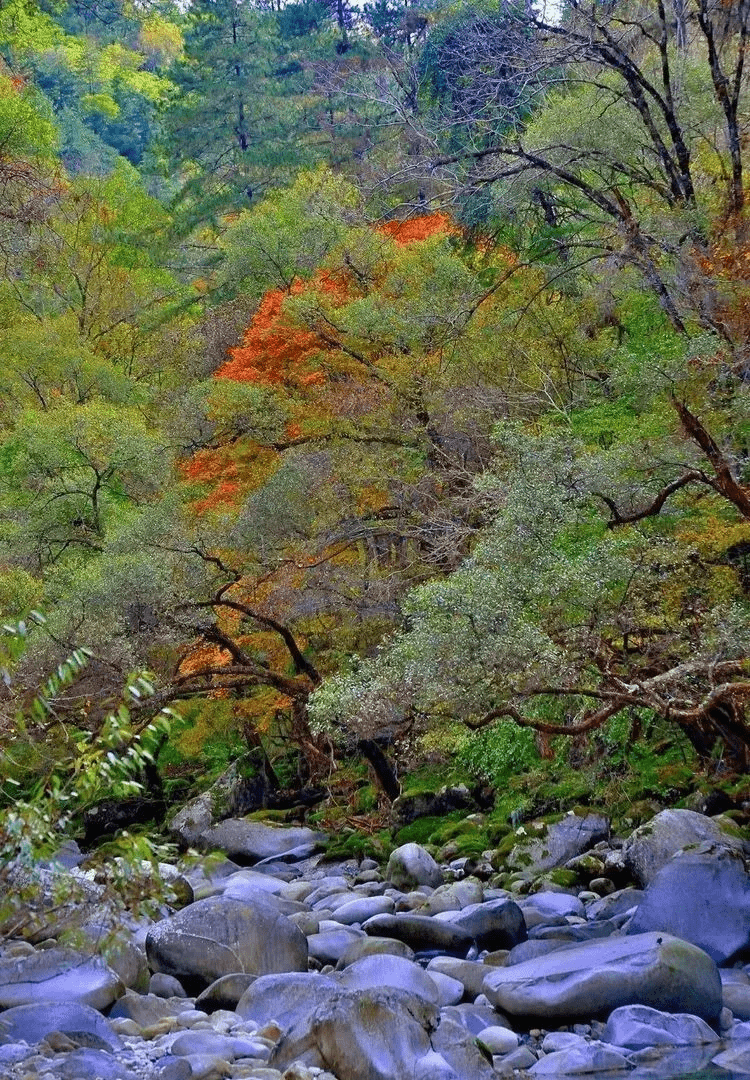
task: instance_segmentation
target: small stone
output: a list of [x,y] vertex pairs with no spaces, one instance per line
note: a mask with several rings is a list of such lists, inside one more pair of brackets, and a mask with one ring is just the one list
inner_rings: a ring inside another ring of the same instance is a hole
[[150,977],[148,988],[148,992],[162,998],[169,998],[176,997],[185,998],[187,995],[181,983],[173,976],[160,972],[156,972]]
[[484,1028],[477,1037],[478,1043],[493,1055],[505,1055],[517,1049],[519,1044],[519,1038],[512,1030],[498,1026]]
[[53,1031],[46,1036],[44,1041],[54,1052],[66,1052],[74,1050],[76,1045],[66,1034],[60,1031]]
[[193,1071],[189,1062],[187,1059],[170,1055],[166,1056],[153,1064],[153,1074],[154,1080],[192,1080],[193,1075]]
[[518,1049],[504,1056],[493,1057],[493,1065],[496,1071],[504,1073],[527,1069],[534,1065],[538,1060],[536,1055],[527,1046],[519,1046]]
[[110,1025],[113,1031],[118,1035],[138,1037],[142,1037],[142,1031],[138,1024],[133,1019],[122,1017],[110,1021]]

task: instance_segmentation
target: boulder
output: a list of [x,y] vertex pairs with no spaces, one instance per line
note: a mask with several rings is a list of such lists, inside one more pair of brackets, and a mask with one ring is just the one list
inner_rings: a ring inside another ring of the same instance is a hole
[[203,835],[214,823],[214,811],[212,795],[210,789],[192,800],[179,810],[168,823],[168,831],[182,848],[195,847],[199,846]]
[[431,976],[435,973],[439,973],[461,983],[467,996],[473,999],[483,992],[484,979],[489,969],[486,965],[475,961],[465,960],[444,956],[438,956],[431,959],[426,970]]
[[684,849],[665,864],[647,886],[644,896],[628,926],[628,934],[637,934],[653,930],[661,930],[691,942],[704,950],[719,964],[727,962],[750,947],[750,877],[745,860],[740,853],[723,845],[702,844],[694,849]]
[[586,915],[589,920],[605,920],[631,911],[637,907],[644,895],[643,890],[629,887],[614,892],[600,899],[586,905]]
[[[583,904],[576,896],[563,892],[539,891],[526,899],[520,904],[530,930],[535,922],[551,922],[549,916],[557,916],[564,919],[568,916],[585,917],[585,908]],[[543,916],[532,921],[528,914],[530,908],[532,913]]]
[[461,1025],[469,1034],[475,1037],[483,1030],[492,1026],[504,1026],[510,1030],[510,1026],[506,1020],[491,1008],[488,1004],[480,1005],[469,1003],[464,1003],[459,1005],[443,1008],[440,1013],[442,1021],[450,1019]]
[[666,1011],[690,1012],[710,1022],[716,1022],[722,1006],[721,983],[716,965],[709,955],[692,944],[665,934],[649,933],[574,945],[511,967],[491,969],[484,980],[484,993],[496,1008],[511,1015],[560,1023],[572,1020],[587,1021],[596,1016],[602,1016],[623,1005],[644,1004]]
[[337,906],[333,914],[333,920],[344,925],[361,924],[374,915],[393,912],[395,905],[392,897],[382,896],[374,896],[370,897],[357,897]]
[[521,832],[517,832],[518,841],[506,858],[506,868],[527,870],[532,876],[563,866],[571,859],[586,852],[598,842],[608,839],[610,828],[610,819],[601,814],[570,811],[558,822],[547,824],[533,822]]
[[466,908],[471,905],[481,904],[484,898],[483,887],[479,880],[471,878],[444,884],[435,889],[418,909],[419,914],[432,915],[448,911],[457,911]]
[[251,1020],[262,1026],[272,1021],[277,1022],[282,1029],[287,1030],[307,1019],[325,997],[338,991],[339,987],[336,981],[328,976],[317,973],[301,972],[262,976],[255,980],[240,997],[235,1010],[238,1016],[245,1020]]
[[566,1048],[546,1055],[529,1068],[529,1072],[535,1076],[549,1076],[553,1077],[629,1070],[631,1065],[627,1058],[612,1047],[597,1041],[574,1044]]
[[626,866],[641,886],[649,884],[664,865],[682,848],[708,842],[737,851],[743,850],[742,840],[728,833],[722,824],[693,811],[681,809],[668,809],[662,811],[652,819],[635,830],[627,840],[623,848],[623,857]]
[[473,936],[462,928],[432,917],[407,914],[384,915],[372,916],[362,927],[368,935],[392,937],[402,941],[416,951],[438,951],[464,957],[473,943]]
[[352,942],[338,962],[336,967],[343,969],[365,956],[378,955],[388,955],[402,957],[409,960],[414,960],[414,951],[404,943],[394,938],[364,936]]
[[309,1018],[297,1025],[279,1043],[269,1059],[269,1066],[282,1071],[296,1061],[328,1070],[336,1076],[352,1080],[414,1080],[417,1063],[432,1050],[429,1036],[438,1024],[438,1010],[423,999],[392,989],[357,991],[339,989],[321,1002]]
[[280,859],[293,853],[295,861],[301,861],[313,853],[326,838],[324,834],[305,827],[290,828],[270,825],[262,822],[228,818],[202,832],[199,842],[202,848],[222,850],[233,860],[243,865],[257,864],[270,859]]
[[195,1001],[195,1007],[209,1014],[219,1010],[235,1011],[237,1004],[247,989],[259,977],[251,974],[241,973],[233,973],[221,977],[213,982],[203,991],[199,994]]
[[415,843],[409,843],[395,849],[392,853],[387,864],[386,877],[396,888],[405,891],[425,885],[435,888],[443,884],[443,873],[433,858],[423,847]]
[[38,1043],[53,1031],[88,1033],[101,1040],[113,1049],[121,1048],[122,1042],[99,1011],[84,1004],[46,1002],[42,1004],[30,1004],[11,1008],[0,1014],[0,1044],[13,1043],[24,1041],[31,1045]]
[[141,994],[128,990],[115,1004],[109,1014],[110,1019],[124,1019],[133,1020],[140,1028],[148,1028],[157,1024],[163,1019],[176,1016],[180,1013],[191,1010],[193,1006],[190,1000],[183,998],[175,998],[165,999],[152,994]]
[[526,923],[521,909],[513,900],[497,899],[469,905],[447,918],[451,925],[461,928],[472,936],[479,950],[511,949],[527,939]]
[[198,901],[174,915],[152,926],[146,938],[146,949],[151,969],[173,975],[185,984],[186,978],[206,986],[222,975],[238,972],[261,975],[281,972],[306,970],[308,957],[307,942],[302,932],[269,902],[257,895],[252,905],[218,896]]
[[66,1055],[64,1059],[56,1064],[56,1076],[61,1080],[79,1080],[83,1078],[96,1077],[96,1080],[138,1080],[137,1074],[111,1054],[100,1049],[86,1048],[80,1048]]
[[[441,1012],[440,1021],[436,1031],[431,1034],[431,1043],[433,1051],[437,1052],[454,1072],[458,1080],[496,1080],[496,1075],[492,1066],[478,1046],[476,1040],[461,1023],[451,1019]],[[424,1080],[432,1080],[431,1076],[426,1076]]]
[[514,1032],[504,1027],[493,1025],[481,1030],[477,1036],[478,1042],[492,1055],[504,1055],[518,1048],[519,1042],[519,1036]]
[[75,950],[54,948],[38,951],[23,957],[0,961],[0,1008],[4,1009],[46,1001],[55,1002],[78,1003],[102,1010],[106,1009],[124,992],[125,988],[118,975],[99,957],[82,954]]
[[722,982],[723,1002],[724,1006],[730,1009],[735,1019],[742,1022],[750,1020],[750,980],[744,972],[738,973],[744,976],[744,981],[739,980],[729,982],[724,980],[722,971]]
[[437,987],[431,976],[415,963],[401,957],[376,955],[362,958],[346,968],[338,977],[340,985],[350,990],[372,990],[381,987],[394,988],[424,999],[434,1005],[440,1005],[440,995]]
[[444,787],[436,792],[424,792],[413,794],[403,794],[395,799],[392,805],[392,816],[395,825],[403,827],[422,817],[440,817],[456,810],[474,811],[479,809],[478,803],[464,784],[453,787]]
[[718,1036],[700,1017],[684,1013],[669,1013],[641,1005],[619,1007],[611,1013],[601,1037],[603,1042],[631,1050],[639,1050],[647,1047],[666,1046],[688,1046],[717,1042]]
[[361,931],[342,927],[340,929],[322,930],[318,933],[309,935],[307,939],[309,956],[320,963],[337,965],[342,958],[354,944],[364,937]]

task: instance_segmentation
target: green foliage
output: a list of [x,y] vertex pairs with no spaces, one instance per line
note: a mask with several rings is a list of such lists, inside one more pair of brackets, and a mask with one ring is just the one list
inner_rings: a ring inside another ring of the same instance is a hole
[[533,732],[528,729],[520,729],[510,721],[501,721],[484,730],[474,733],[470,740],[461,747],[457,761],[475,776],[488,781],[496,788],[501,788],[510,776],[526,771],[538,762],[539,757]]

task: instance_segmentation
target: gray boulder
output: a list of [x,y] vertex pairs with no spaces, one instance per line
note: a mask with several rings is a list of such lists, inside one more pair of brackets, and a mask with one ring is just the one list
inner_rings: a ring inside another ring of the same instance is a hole
[[508,869],[528,870],[533,876],[564,865],[571,859],[586,852],[595,844],[608,838],[610,829],[610,820],[603,815],[595,813],[580,813],[571,811],[556,823],[548,824],[533,822],[525,828],[527,835],[521,834],[517,843],[505,859]]
[[392,937],[402,941],[416,951],[440,951],[464,957],[473,943],[473,937],[469,932],[460,927],[441,921],[434,917],[405,914],[386,915],[376,915],[367,920],[363,928],[368,935]]
[[418,909],[419,914],[432,915],[448,911],[457,911],[483,902],[484,896],[484,890],[481,882],[472,877],[444,884],[435,889]]
[[521,908],[512,900],[498,899],[470,905],[451,915],[449,921],[451,925],[461,928],[472,936],[479,950],[511,949],[527,939],[526,923]]
[[307,1020],[323,999],[339,989],[337,982],[328,976],[317,973],[301,972],[261,976],[250,985],[240,998],[236,1007],[236,1014],[243,1019],[254,1021],[261,1026],[275,1020],[282,1029],[287,1030]]
[[56,1064],[56,1076],[61,1080],[82,1080],[82,1078],[96,1077],[96,1080],[138,1080],[137,1075],[125,1064],[109,1053],[100,1049],[86,1048],[80,1048],[66,1055],[64,1059]]
[[337,906],[333,914],[333,919],[344,925],[362,924],[369,918],[377,914],[392,913],[395,906],[393,898],[385,896],[373,896],[371,897],[357,897]]
[[722,1006],[721,985],[717,967],[708,954],[691,944],[665,934],[649,933],[570,946],[515,966],[491,970],[484,980],[484,994],[498,1010],[517,1016],[560,1022],[571,1020],[588,1021],[593,1017],[604,1015],[623,1005],[644,1004],[666,1011],[690,1012],[710,1022],[716,1022]]
[[141,994],[128,990],[115,1004],[109,1014],[110,1019],[131,1019],[142,1028],[148,1028],[157,1024],[166,1017],[173,1017],[184,1011],[192,1010],[193,1006],[191,1000],[184,998],[175,998],[165,999],[152,994]]
[[4,1009],[41,1002],[75,1002],[102,1010],[107,1008],[126,990],[120,978],[100,957],[85,955],[71,949],[47,949],[19,958],[0,961],[0,1008]]
[[435,888],[443,884],[443,873],[431,855],[422,847],[415,843],[408,843],[396,849],[392,852],[387,865],[386,877],[396,888],[405,891],[425,885]]
[[247,989],[259,977],[251,974],[241,973],[234,973],[220,977],[203,990],[195,1000],[195,1008],[210,1014],[218,1010],[235,1011],[238,1003]]
[[454,957],[438,956],[431,959],[426,970],[431,976],[436,972],[459,982],[464,988],[466,995],[473,999],[483,992],[484,979],[489,969],[486,965],[475,961],[463,960]]
[[601,1037],[603,1042],[632,1050],[639,1050],[647,1047],[699,1045],[718,1041],[718,1036],[700,1017],[684,1013],[669,1013],[641,1005],[619,1007],[611,1013]]
[[302,1022],[280,1041],[269,1059],[269,1066],[282,1072],[295,1061],[325,1069],[347,1080],[414,1080],[417,1063],[431,1051],[430,1034],[437,1026],[439,1014],[437,1009],[424,1000],[396,990],[351,991],[339,989],[320,1003],[309,1019]]
[[338,977],[340,985],[351,990],[373,990],[381,987],[394,988],[424,999],[434,1005],[440,1005],[440,995],[436,984],[427,972],[415,963],[401,957],[377,955],[362,958],[346,968]]
[[0,1044],[13,1043],[24,1041],[31,1045],[38,1043],[53,1031],[87,1033],[101,1040],[113,1049],[122,1048],[121,1040],[112,1030],[107,1020],[95,1009],[84,1004],[46,1002],[42,1004],[30,1004],[11,1008],[0,1014]]
[[600,1073],[628,1070],[632,1067],[627,1058],[612,1047],[600,1042],[595,1041],[588,1043],[579,1043],[546,1055],[529,1068],[529,1072],[535,1076],[558,1076]]
[[[459,1080],[495,1080],[496,1075],[491,1064],[478,1047],[476,1040],[460,1022],[450,1018],[442,1011],[439,1026],[431,1035],[431,1043],[433,1050],[439,1054],[454,1071]],[[432,1080],[428,1073],[424,1080]]]
[[693,811],[681,809],[668,809],[661,812],[633,832],[623,846],[623,856],[626,867],[642,886],[648,885],[664,865],[682,848],[708,842],[738,851],[743,849],[742,840],[728,833],[722,824]]
[[750,1020],[750,978],[745,971],[739,971],[731,969],[720,971],[722,981],[723,1003],[725,1007],[730,1009],[735,1019],[742,1022]]
[[270,859],[280,859],[293,853],[295,861],[301,861],[313,853],[326,838],[325,834],[303,827],[290,828],[270,825],[262,822],[228,818],[207,829],[202,833],[198,842],[205,849],[215,849],[225,852],[231,859],[247,864],[255,864]]
[[303,971],[307,969],[307,942],[302,932],[269,902],[256,895],[252,905],[218,896],[198,901],[174,915],[153,925],[146,938],[146,949],[151,969],[173,975],[184,983],[186,978],[208,985],[222,975],[240,972],[259,975],[289,971]]
[[364,937],[361,931],[342,927],[340,929],[324,930],[318,933],[309,935],[307,939],[309,956],[320,963],[337,965],[353,945]]
[[343,969],[365,956],[378,955],[388,955],[402,957],[409,960],[414,960],[414,952],[408,945],[393,938],[365,936],[356,940],[350,945],[337,963],[338,969]]
[[699,946],[718,963],[725,963],[750,946],[750,878],[745,860],[739,853],[724,846],[701,844],[695,849],[685,849],[671,859],[651,880],[639,905],[628,926],[628,934],[638,934],[653,930],[665,931]]
[[184,848],[199,846],[202,836],[214,823],[214,809],[212,796],[210,790],[192,800],[179,810],[168,823],[168,830],[174,839]]

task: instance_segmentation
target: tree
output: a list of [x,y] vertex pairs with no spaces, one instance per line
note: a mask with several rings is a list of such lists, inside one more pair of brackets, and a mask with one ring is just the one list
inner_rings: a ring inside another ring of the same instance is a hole
[[[407,105],[420,81],[405,69],[385,92],[409,129],[410,154],[392,173],[392,182],[408,193],[418,187],[437,201],[468,200],[474,221],[480,207],[485,224],[502,227],[502,217],[531,222],[545,254],[568,259],[567,271],[597,255],[637,267],[675,327],[683,331],[691,318],[719,332],[714,304],[715,284],[699,270],[709,240],[705,225],[720,200],[725,219],[741,232],[744,202],[740,112],[749,9],[744,2],[731,10],[697,0],[675,21],[662,3],[648,17],[579,0],[570,0],[559,23],[520,9],[512,16],[518,39],[529,44],[524,52],[508,46],[507,38],[469,21],[462,26],[462,52],[473,64],[462,112],[451,99],[417,111]],[[535,113],[522,124],[500,107],[498,76],[510,63],[514,68],[514,84],[526,87]]]

